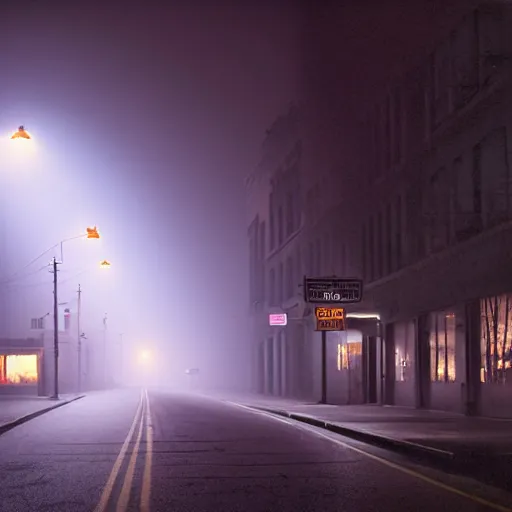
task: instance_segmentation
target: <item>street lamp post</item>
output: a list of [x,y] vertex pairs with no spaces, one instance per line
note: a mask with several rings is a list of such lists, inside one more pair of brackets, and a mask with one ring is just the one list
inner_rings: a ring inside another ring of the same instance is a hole
[[[81,331],[81,286],[79,283],[77,292],[78,296],[77,313],[77,337],[78,377],[78,382],[77,386],[78,392],[81,392],[82,382],[82,339],[85,339],[85,335]],[[100,261],[100,268],[104,269],[111,267],[111,263],[107,260]],[[88,228],[88,238],[98,238],[100,237],[95,235],[98,233],[92,233]]]
[[59,398],[59,386],[58,379],[59,371],[58,367],[59,349],[58,308],[58,279],[57,281],[58,264],[57,259],[53,256],[52,265],[52,271],[54,275],[53,280],[53,291],[54,327],[54,393],[52,398],[56,400]]
[[119,384],[123,386],[124,372],[124,356],[123,349],[124,351],[123,341],[123,337],[124,333],[120,333],[119,335],[120,341],[120,380]]
[[105,315],[103,319],[103,371],[104,387],[106,390],[107,386],[107,313],[105,313]]
[[[54,295],[54,392],[52,399],[59,400],[59,360],[59,337],[58,314],[58,282],[57,273],[59,264],[63,263],[63,244],[68,241],[80,238],[96,239],[101,238],[96,227],[93,228],[87,228],[86,234],[81,235],[64,240],[52,247],[53,249],[60,244],[61,256],[61,262],[57,261],[56,257],[53,257],[52,264],[53,279]],[[81,337],[79,332],[78,340],[79,350],[79,378],[80,380],[81,364]]]
[[82,354],[81,356],[82,348],[81,344],[82,342],[82,337],[80,321],[81,319],[81,287],[79,283],[77,292],[78,296],[77,309],[77,351],[78,363],[77,367],[78,377],[77,375],[78,380],[78,384],[77,389],[79,394],[81,391],[82,369]]

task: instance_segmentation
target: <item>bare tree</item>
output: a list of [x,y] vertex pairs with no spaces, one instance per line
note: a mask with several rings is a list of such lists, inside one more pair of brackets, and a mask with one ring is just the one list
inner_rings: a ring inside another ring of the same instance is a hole
[[499,351],[498,349],[499,333],[498,329],[499,325],[499,319],[500,301],[498,296],[495,296],[493,308],[491,308],[492,317],[493,325],[493,344],[492,361],[493,365],[492,370],[492,382],[498,382],[498,357]]
[[486,298],[484,301],[485,321],[485,325],[486,329],[485,334],[486,349],[485,358],[485,381],[487,382],[491,381],[489,374],[491,370],[491,331],[489,319],[490,300]]
[[501,357],[502,365],[502,382],[505,383],[506,374],[505,361],[508,333],[509,314],[510,308],[510,297],[507,293],[505,303],[505,311],[503,340]]

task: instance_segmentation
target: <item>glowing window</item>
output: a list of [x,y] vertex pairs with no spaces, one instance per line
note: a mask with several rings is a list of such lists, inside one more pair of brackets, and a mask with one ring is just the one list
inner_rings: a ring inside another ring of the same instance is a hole
[[38,379],[37,362],[37,355],[8,355],[5,359],[5,374],[7,383],[14,384],[36,383]]
[[338,344],[337,359],[337,367],[338,371],[345,370],[349,370],[351,367],[351,361],[358,357],[362,355],[362,342],[350,342],[347,344]]

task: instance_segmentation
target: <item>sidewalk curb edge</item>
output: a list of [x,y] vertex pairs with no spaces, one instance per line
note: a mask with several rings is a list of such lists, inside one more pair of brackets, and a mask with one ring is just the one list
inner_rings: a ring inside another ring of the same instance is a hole
[[83,398],[87,395],[84,394],[51,406],[34,412],[18,418],[10,422],[5,423],[0,426],[0,436],[7,432],[18,426],[38,417],[46,413],[78,400]]
[[289,412],[277,409],[249,405],[248,407],[254,410],[264,412],[291,419],[330,431],[358,441],[373,445],[381,448],[388,449],[410,455],[416,455],[433,457],[439,460],[453,461],[456,458],[454,453],[425,446],[410,442],[387,437],[381,435],[344,426],[327,421],[304,415]]

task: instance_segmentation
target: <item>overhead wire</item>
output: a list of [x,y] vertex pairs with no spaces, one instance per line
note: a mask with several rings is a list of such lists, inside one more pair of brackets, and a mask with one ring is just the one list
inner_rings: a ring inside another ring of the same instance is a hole
[[[44,251],[35,258],[8,277],[2,280],[0,280],[0,284],[11,281],[19,277],[21,278],[27,276],[32,274],[23,274],[20,273],[27,269],[41,258],[46,254],[60,245],[60,243],[58,243]],[[48,267],[46,266],[33,273],[39,272],[43,268]]]
[[[45,285],[51,285],[53,280],[46,280],[48,281],[34,283],[20,284],[12,281],[4,283],[0,282],[0,284],[7,284],[7,288],[10,290],[15,290],[38,287]],[[85,273],[89,272],[89,270],[84,270],[77,273],[65,279],[59,281],[59,286],[67,283],[79,276]],[[27,275],[33,275],[48,267],[45,266],[32,273]]]
[[45,255],[54,249],[60,246],[62,250],[62,244],[69,241],[85,237],[88,234],[83,234],[77,236],[65,239],[52,246],[44,251],[28,263],[22,267],[13,274],[3,280],[0,280],[0,284],[10,281],[18,277],[23,277],[31,274],[20,274],[32,265]]

